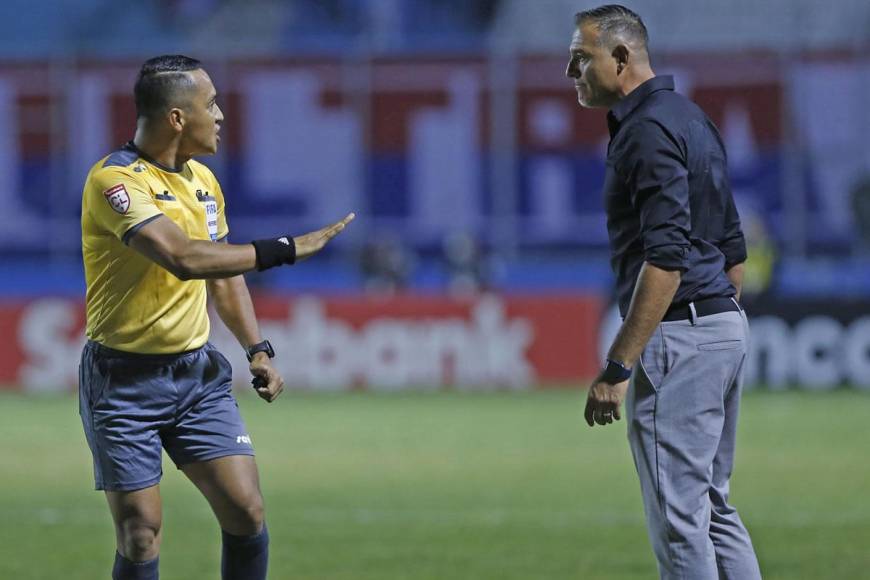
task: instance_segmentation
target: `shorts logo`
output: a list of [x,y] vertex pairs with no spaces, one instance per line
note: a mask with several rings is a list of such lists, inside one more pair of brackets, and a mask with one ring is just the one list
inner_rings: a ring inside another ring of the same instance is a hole
[[104,191],[103,194],[113,210],[120,214],[126,214],[130,206],[130,197],[123,184],[119,184]]
[[239,437],[238,435],[236,440],[237,444],[242,444],[242,443],[246,444],[251,445],[251,439],[249,435],[240,435]]

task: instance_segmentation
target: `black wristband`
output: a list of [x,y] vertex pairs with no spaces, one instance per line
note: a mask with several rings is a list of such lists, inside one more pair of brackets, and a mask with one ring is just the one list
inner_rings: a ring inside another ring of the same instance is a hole
[[607,383],[613,385],[617,384],[629,379],[631,376],[631,369],[627,369],[622,363],[611,359],[607,359],[605,366],[600,375],[599,380]]
[[255,248],[256,256],[257,270],[261,271],[284,264],[294,264],[296,260],[296,249],[293,237],[288,235],[284,237],[278,238],[258,240],[251,242]]

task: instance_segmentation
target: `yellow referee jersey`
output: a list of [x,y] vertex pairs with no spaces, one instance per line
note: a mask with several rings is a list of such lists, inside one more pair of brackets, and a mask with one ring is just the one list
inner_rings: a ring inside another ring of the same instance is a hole
[[148,158],[131,143],[100,160],[91,168],[84,187],[82,205],[82,248],[87,288],[86,298],[87,336],[100,344],[127,352],[157,354],[176,353],[200,347],[207,341],[209,333],[205,280],[181,281],[168,271],[126,245],[139,228],[162,215],[172,220],[192,239],[220,241],[228,234],[222,192],[216,178],[206,166],[194,160],[188,161],[180,171],[168,168]]

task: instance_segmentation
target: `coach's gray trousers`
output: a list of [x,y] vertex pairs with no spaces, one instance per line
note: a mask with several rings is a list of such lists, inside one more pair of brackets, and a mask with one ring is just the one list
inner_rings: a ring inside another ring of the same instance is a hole
[[733,465],[737,419],[748,338],[748,327],[744,313],[733,311],[682,321],[662,322],[649,342],[632,376],[626,404],[629,439],[641,486],[648,530],[662,579],[700,580],[717,579],[754,580],[761,577],[751,540],[735,508],[728,503],[729,483]]

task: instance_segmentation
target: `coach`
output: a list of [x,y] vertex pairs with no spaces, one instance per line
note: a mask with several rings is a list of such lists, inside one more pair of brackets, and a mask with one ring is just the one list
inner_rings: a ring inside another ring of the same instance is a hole
[[590,388],[584,417],[590,425],[605,425],[620,417],[620,406],[627,393],[628,436],[641,486],[649,534],[662,578],[701,580],[723,578],[745,580],[761,578],[751,539],[728,497],[734,454],[736,426],[749,328],[738,302],[746,255],[744,239],[727,178],[726,153],[717,129],[696,105],[674,91],[673,78],[653,73],[647,49],[648,34],[640,17],[622,5],[608,5],[576,14],[567,75],[574,83],[582,107],[606,107],[609,133],[604,194],[613,268],[616,275],[619,308],[624,321],[610,349],[602,372]]

